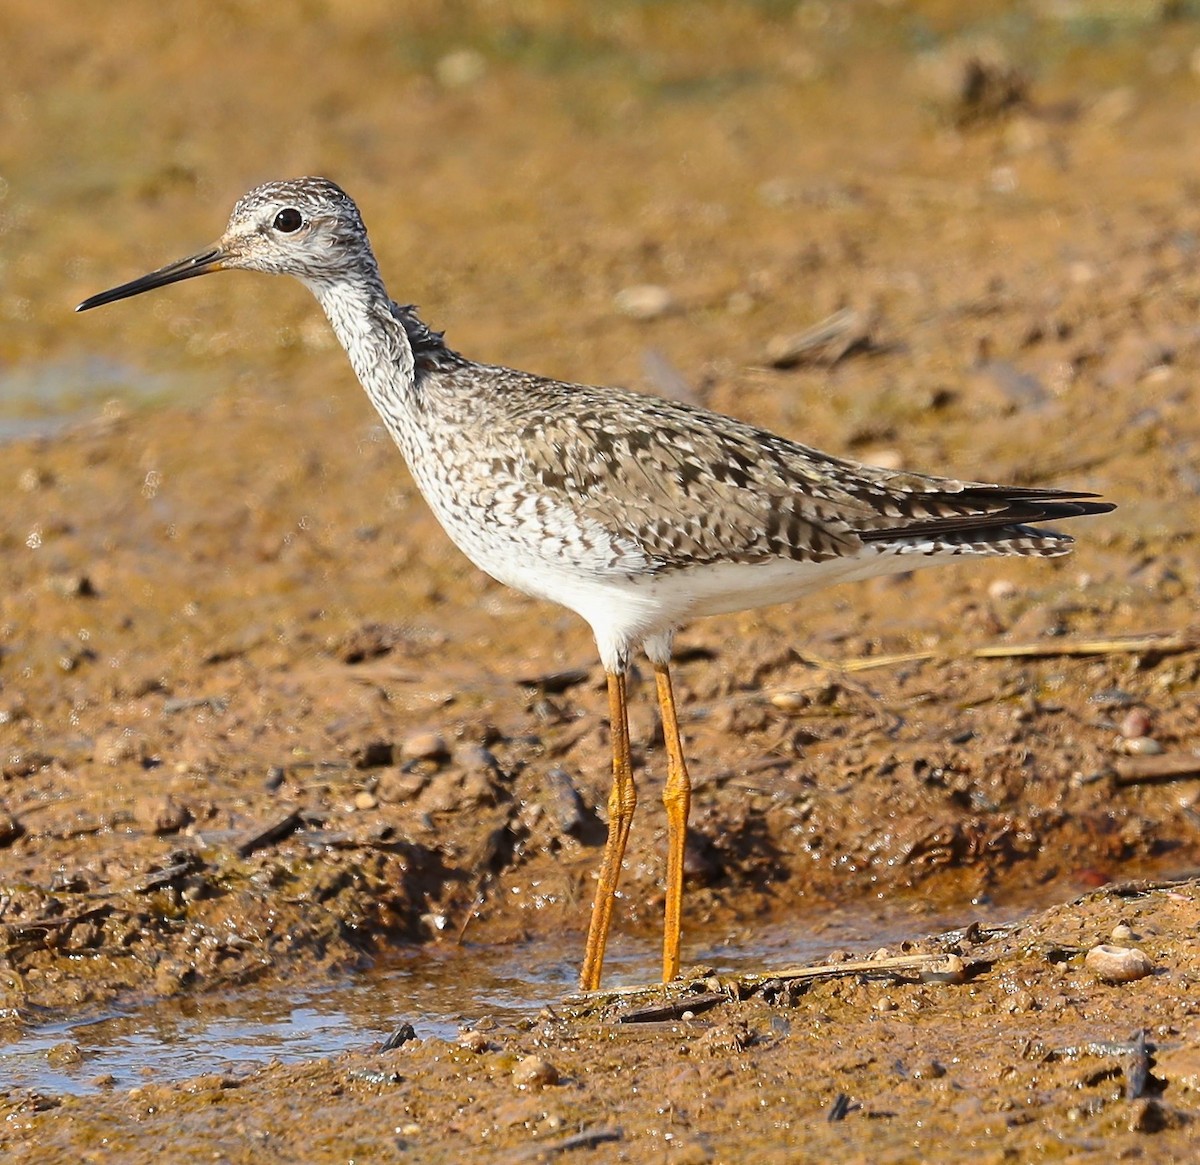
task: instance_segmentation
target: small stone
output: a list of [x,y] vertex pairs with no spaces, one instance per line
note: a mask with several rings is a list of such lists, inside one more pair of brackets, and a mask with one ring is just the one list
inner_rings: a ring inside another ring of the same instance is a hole
[[168,962],[163,962],[155,969],[154,980],[154,990],[166,999],[180,994],[185,984],[186,978],[186,972],[182,972],[178,966]]
[[192,821],[192,815],[187,806],[168,796],[144,798],[137,803],[135,810],[135,818],[141,826],[149,832],[159,836],[177,832]]
[[47,1063],[52,1067],[68,1067],[81,1063],[83,1059],[83,1054],[78,1044],[70,1041],[65,1041],[54,1045],[46,1051]]
[[1110,936],[1113,942],[1119,945],[1128,943],[1135,940],[1138,937],[1130,926],[1124,922],[1120,922],[1113,927]]
[[69,573],[51,575],[47,582],[48,588],[61,597],[66,598],[94,597],[97,593],[90,579],[86,574]]
[[401,757],[405,760],[427,760],[438,761],[446,759],[450,754],[443,736],[434,731],[423,731],[411,735],[402,742],[400,747]]
[[673,297],[669,290],[659,285],[643,284],[625,288],[618,292],[614,298],[614,305],[621,314],[633,319],[647,321],[659,318],[673,310],[676,305]]
[[531,1130],[542,1117],[545,1105],[541,1097],[521,1096],[496,1105],[492,1113],[492,1122],[496,1128],[507,1128],[524,1127]]
[[483,55],[476,50],[469,48],[458,48],[447,53],[436,62],[435,75],[439,83],[446,88],[453,89],[466,88],[478,82],[487,74],[487,62]]
[[1131,708],[1120,723],[1119,730],[1120,735],[1127,740],[1131,740],[1145,737],[1149,735],[1151,720],[1147,712],[1140,708]]
[[697,1042],[696,1047],[714,1056],[723,1057],[730,1053],[742,1053],[755,1039],[748,1024],[740,1019],[727,1022],[718,1023],[706,1030]]
[[919,1065],[914,1069],[912,1074],[915,1079],[931,1080],[944,1078],[946,1074],[946,1069],[937,1059],[931,1059]]
[[776,708],[786,712],[798,712],[807,708],[811,702],[810,698],[806,693],[789,691],[775,691],[768,696],[770,703]]
[[51,470],[42,468],[28,467],[20,473],[18,480],[18,488],[23,492],[34,492],[45,487],[52,486],[55,482],[55,475]]
[[414,800],[430,781],[428,775],[416,772],[404,772],[396,770],[387,770],[380,774],[375,787],[375,793],[380,801],[393,804],[403,804]]
[[378,801],[376,797],[368,791],[362,790],[355,794],[354,801],[354,806],[356,810],[361,811],[371,810],[377,807]]
[[433,778],[421,796],[420,807],[425,812],[431,814],[457,812],[464,803],[462,788],[462,774],[451,771],[443,771]]
[[189,1093],[195,1094],[230,1089],[237,1086],[237,1080],[229,1075],[218,1073],[206,1073],[188,1080],[182,1085],[182,1089]]
[[540,1057],[531,1055],[522,1059],[514,1066],[512,1074],[514,1083],[519,1087],[523,1088],[551,1086],[559,1081],[559,1073],[552,1064]]
[[921,971],[921,977],[924,982],[931,983],[946,983],[955,984],[964,982],[966,978],[966,966],[962,958],[955,954],[949,954],[936,963],[932,964]]
[[113,728],[98,733],[95,738],[93,750],[94,758],[101,764],[108,766],[117,766],[128,761],[142,758],[144,754],[144,745],[140,736],[131,728]]
[[904,458],[902,453],[896,449],[885,447],[873,447],[859,450],[857,454],[857,459],[866,465],[891,470],[899,470],[903,466]]
[[1029,990],[1020,990],[1010,997],[1007,1004],[1007,1010],[1012,1014],[1022,1014],[1034,1011],[1040,1010],[1039,1005],[1034,995]]
[[467,805],[493,805],[496,801],[495,787],[489,776],[479,771],[465,773],[461,781],[460,790],[461,802]]
[[1104,983],[1119,984],[1135,981],[1152,973],[1154,969],[1153,963],[1140,949],[1109,944],[1100,944],[1090,950],[1085,958],[1085,967]]
[[992,580],[987,589],[988,596],[993,600],[1006,600],[1015,597],[1018,592],[1016,585],[1008,579],[1001,579]]
[[1163,754],[1164,748],[1159,742],[1148,736],[1139,736],[1132,739],[1122,739],[1118,741],[1117,749],[1125,755],[1134,756],[1150,756]]
[[479,1055],[488,1050],[489,1044],[487,1037],[480,1031],[468,1031],[461,1034],[459,1038],[460,1046]]

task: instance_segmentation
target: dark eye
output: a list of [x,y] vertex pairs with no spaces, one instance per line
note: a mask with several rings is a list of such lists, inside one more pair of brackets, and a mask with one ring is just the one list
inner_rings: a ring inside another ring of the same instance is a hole
[[285,233],[293,233],[303,225],[303,218],[300,212],[294,208],[285,208],[276,215],[273,225],[276,230]]

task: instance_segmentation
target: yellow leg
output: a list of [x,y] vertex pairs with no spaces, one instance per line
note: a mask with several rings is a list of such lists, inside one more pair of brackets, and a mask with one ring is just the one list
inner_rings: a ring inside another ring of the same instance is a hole
[[665,662],[654,666],[664,736],[668,759],[668,775],[663,794],[667,820],[667,851],[666,898],[664,919],[663,982],[669,982],[677,976],[680,964],[681,920],[686,836],[691,797],[691,787],[682,746],[669,668]]
[[581,977],[581,990],[598,990],[620,871],[637,799],[631,765],[625,675],[608,672],[607,676],[613,758],[613,781],[608,803],[609,827],[589,928]]

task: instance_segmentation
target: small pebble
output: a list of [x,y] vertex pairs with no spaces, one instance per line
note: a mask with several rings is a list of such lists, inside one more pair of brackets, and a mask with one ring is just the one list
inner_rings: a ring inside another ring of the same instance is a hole
[[95,597],[96,591],[90,579],[86,574],[71,573],[53,574],[47,581],[48,587],[55,593],[64,598]]
[[453,771],[441,771],[430,783],[421,798],[421,808],[428,813],[450,813],[458,811],[464,804],[461,774]]
[[18,488],[23,492],[33,492],[45,487],[53,485],[55,481],[55,476],[52,471],[45,469],[28,467],[20,473],[18,480]]
[[370,810],[376,808],[378,803],[377,798],[371,793],[364,790],[355,794],[354,801],[354,805],[355,809],[361,811]]
[[438,82],[447,89],[459,89],[469,87],[482,79],[487,71],[487,61],[481,53],[471,48],[458,48],[447,53],[436,62],[435,73]]
[[426,731],[413,734],[405,739],[400,745],[402,758],[406,760],[439,760],[447,758],[449,753],[445,740],[438,732]]
[[940,961],[922,970],[921,977],[924,982],[931,983],[963,983],[966,978],[966,966],[962,958],[955,954],[948,954]]
[[1117,746],[1118,751],[1130,756],[1150,756],[1163,754],[1164,748],[1159,742],[1148,736],[1139,736],[1132,739],[1119,739]]
[[138,802],[134,813],[136,821],[144,828],[156,835],[163,835],[178,832],[192,821],[192,815],[187,806],[168,795],[164,797],[153,797],[145,798]]
[[785,712],[796,712],[808,708],[811,702],[810,697],[803,692],[777,691],[770,694],[768,698],[773,706]]
[[78,1044],[69,1041],[65,1041],[54,1045],[46,1051],[46,1057],[48,1064],[52,1067],[64,1067],[71,1066],[81,1063],[83,1059],[83,1054]]
[[1131,740],[1145,737],[1149,735],[1151,721],[1147,712],[1140,708],[1131,708],[1120,723],[1119,730],[1120,735],[1127,740]]
[[199,1093],[218,1090],[224,1090],[237,1087],[237,1079],[230,1075],[219,1073],[207,1073],[190,1079],[182,1084],[183,1090],[189,1093]]
[[142,756],[143,743],[140,737],[130,728],[112,728],[97,733],[94,739],[93,756],[99,763],[114,767],[130,760],[138,759]]
[[1137,936],[1130,926],[1124,922],[1119,922],[1112,930],[1110,936],[1113,942],[1119,945],[1128,943],[1136,939]]
[[1034,995],[1029,990],[1020,990],[1007,1000],[1007,1010],[1012,1014],[1020,1014],[1040,1010]]
[[892,470],[899,470],[903,465],[904,459],[903,455],[899,450],[881,447],[858,450],[857,457],[862,463],[875,467]]
[[430,781],[428,775],[417,772],[403,772],[396,770],[384,770],[377,780],[374,792],[378,799],[386,803],[406,803],[416,798]]
[[625,288],[618,292],[614,298],[614,305],[621,314],[633,319],[647,321],[662,317],[675,307],[675,301],[669,290],[659,285],[645,284]]
[[988,597],[994,600],[1003,600],[1013,598],[1017,593],[1017,586],[1009,580],[1001,578],[991,582],[987,589]]
[[487,1051],[489,1044],[487,1037],[480,1031],[468,1031],[461,1034],[459,1038],[459,1044],[464,1048],[477,1054]]
[[1150,959],[1140,949],[1109,944],[1100,944],[1090,950],[1085,958],[1085,965],[1100,981],[1111,984],[1117,984],[1135,981],[1152,973],[1154,967]]
[[513,1082],[522,1088],[551,1086],[558,1083],[559,1073],[552,1064],[538,1056],[528,1056],[517,1063],[512,1072]]

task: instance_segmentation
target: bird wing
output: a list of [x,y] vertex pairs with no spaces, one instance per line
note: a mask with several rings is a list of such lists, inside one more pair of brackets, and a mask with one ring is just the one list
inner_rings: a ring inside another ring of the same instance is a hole
[[503,477],[513,475],[557,510],[560,506],[605,529],[615,539],[635,545],[653,568],[668,569],[714,562],[760,562],[782,558],[812,562],[853,555],[866,543],[951,536],[965,542],[976,532],[981,542],[1023,524],[1112,509],[1110,504],[1086,501],[1094,495],[1026,487],[1006,487],[865,466],[812,449],[740,421],[685,404],[621,390],[566,384],[507,369],[487,368],[496,408],[475,422],[488,425],[493,447],[505,450]]

